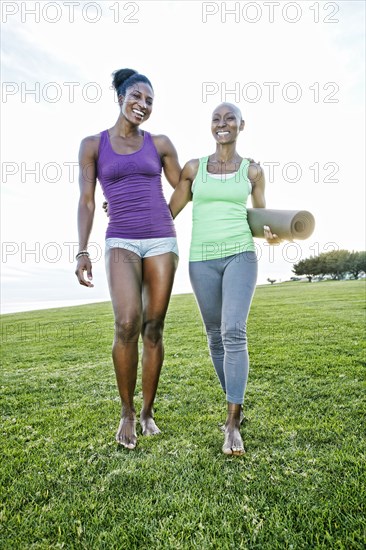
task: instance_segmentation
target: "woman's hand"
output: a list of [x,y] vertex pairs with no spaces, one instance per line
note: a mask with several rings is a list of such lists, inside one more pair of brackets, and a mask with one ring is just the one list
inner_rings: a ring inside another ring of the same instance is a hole
[[104,201],[102,205],[102,207],[108,217],[109,217],[108,202],[106,201]]
[[[85,255],[80,257],[77,261],[77,266],[75,272],[79,282],[83,286],[90,287],[90,288],[95,286],[90,282],[92,279],[92,265],[89,257]],[[84,270],[87,274],[88,281],[84,279]]]
[[267,242],[272,245],[276,245],[281,243],[282,241],[276,234],[272,234],[272,233],[269,226],[265,225],[264,227],[263,225],[264,231],[264,236]]

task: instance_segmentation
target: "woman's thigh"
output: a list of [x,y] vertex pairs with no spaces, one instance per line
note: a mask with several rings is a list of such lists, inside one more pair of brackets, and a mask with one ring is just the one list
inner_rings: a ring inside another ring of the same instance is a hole
[[221,323],[222,293],[222,260],[206,260],[208,261],[190,262],[189,269],[191,284],[206,328],[215,327],[220,327]]
[[222,318],[223,323],[227,326],[240,326],[246,323],[255,289],[256,285],[258,268],[256,256],[254,252],[244,252],[233,257],[226,265],[223,278],[223,295]]
[[120,323],[128,323],[135,322],[141,324],[142,316],[142,302],[141,298],[142,278],[142,261],[140,257],[129,250],[121,248],[112,248],[106,250],[106,254],[105,258],[106,264],[106,270],[112,304],[116,320]]
[[142,292],[143,314],[143,323],[151,321],[164,321],[168,307],[178,262],[178,258],[176,254],[172,252],[146,257],[142,259]]

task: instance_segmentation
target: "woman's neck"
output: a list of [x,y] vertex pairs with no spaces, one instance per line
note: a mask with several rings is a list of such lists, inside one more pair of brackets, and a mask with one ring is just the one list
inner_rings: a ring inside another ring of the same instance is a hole
[[121,114],[114,125],[111,130],[114,135],[119,136],[124,138],[135,137],[140,135],[143,133],[139,126],[132,124]]
[[227,146],[223,145],[217,145],[216,152],[212,155],[210,155],[209,160],[210,163],[217,163],[224,164],[233,163],[237,162],[241,160],[239,155],[236,150],[235,145],[228,144]]

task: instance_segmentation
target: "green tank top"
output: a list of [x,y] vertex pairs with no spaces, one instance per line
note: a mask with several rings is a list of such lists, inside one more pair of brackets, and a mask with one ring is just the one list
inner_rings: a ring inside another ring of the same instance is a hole
[[208,156],[200,159],[198,171],[192,186],[192,232],[189,261],[203,261],[222,258],[248,251],[255,251],[254,241],[248,224],[246,204],[248,197],[251,193],[251,183],[248,177],[249,160],[243,159],[240,165],[238,172],[217,178],[207,172]]

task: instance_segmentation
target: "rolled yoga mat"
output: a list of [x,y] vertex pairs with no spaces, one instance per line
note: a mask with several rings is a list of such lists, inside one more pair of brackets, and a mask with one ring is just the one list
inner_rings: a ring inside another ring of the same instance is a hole
[[302,240],[306,239],[314,232],[315,222],[314,216],[309,211],[301,210],[287,210],[259,208],[247,208],[248,222],[254,238],[264,238],[264,233],[263,226],[268,225],[272,233],[277,235],[279,238],[287,240]]

